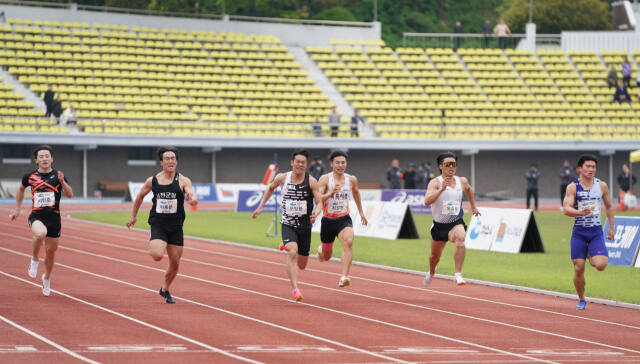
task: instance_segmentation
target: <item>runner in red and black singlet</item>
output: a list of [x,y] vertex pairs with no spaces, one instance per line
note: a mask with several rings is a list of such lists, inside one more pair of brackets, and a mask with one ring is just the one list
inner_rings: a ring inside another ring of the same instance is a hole
[[154,260],[160,261],[166,252],[169,258],[169,266],[165,275],[165,280],[159,292],[167,303],[175,303],[169,291],[169,287],[177,275],[179,264],[183,249],[183,223],[185,219],[184,202],[185,198],[192,205],[196,205],[198,201],[192,186],[191,180],[176,171],[178,160],[178,149],[171,147],[163,147],[158,149],[157,155],[163,170],[155,175],[148,178],[138,194],[134,202],[132,216],[126,224],[129,228],[135,224],[137,220],[136,216],[144,198],[149,192],[153,192],[152,205],[148,221],[151,228],[151,234],[149,246],[149,252]]
[[33,278],[37,276],[39,261],[39,251],[44,241],[46,246],[45,265],[46,269],[42,277],[43,283],[43,295],[50,296],[50,277],[61,232],[60,201],[63,192],[70,199],[73,195],[72,190],[62,172],[52,168],[53,159],[51,146],[41,145],[34,150],[34,157],[37,169],[25,175],[16,195],[16,209],[10,216],[10,220],[15,220],[20,214],[20,210],[26,188],[30,186],[32,197],[32,211],[28,219],[29,225],[33,233],[32,248],[32,257],[28,271],[29,276]]

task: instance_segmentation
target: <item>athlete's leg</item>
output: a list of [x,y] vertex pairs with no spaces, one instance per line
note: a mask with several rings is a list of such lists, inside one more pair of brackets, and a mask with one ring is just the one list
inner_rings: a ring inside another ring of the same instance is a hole
[[49,281],[51,273],[53,267],[55,258],[55,254],[58,247],[59,238],[47,237],[45,239],[45,249],[46,253],[45,258],[45,271],[44,278]]
[[164,241],[159,239],[154,239],[150,241],[149,246],[149,253],[154,260],[156,261],[160,261],[163,257],[167,248],[168,243]]
[[298,269],[303,270],[306,268],[308,261],[309,256],[303,256],[299,254],[298,253],[297,260]]
[[165,291],[169,290],[171,284],[177,275],[179,267],[179,265],[183,250],[183,246],[176,245],[172,244],[166,244],[166,249],[169,260],[169,265],[165,274],[165,280],[162,290]]
[[337,235],[343,247],[342,258],[341,256],[342,266],[342,276],[344,277],[349,275],[349,273],[353,258],[353,252],[352,248],[354,237],[354,232],[352,227],[347,226]]
[[297,284],[297,272],[298,266],[297,268],[298,252],[298,247],[297,242],[288,242],[285,246],[285,250],[287,253],[286,270],[292,286],[294,290],[298,289]]
[[599,271],[603,271],[606,267],[608,264],[608,256],[602,255],[595,255],[597,256],[592,256],[589,258],[590,264],[594,267]]
[[34,220],[31,226],[31,230],[33,234],[32,243],[32,260],[38,261],[39,257],[39,253],[40,249],[44,242],[48,231],[46,227],[42,222],[38,220]]
[[453,227],[449,233],[449,240],[455,243],[456,245],[454,256],[455,269],[455,273],[461,273],[462,266],[465,258],[466,253],[465,242],[465,231],[463,225],[460,224]]
[[429,268],[430,275],[433,276],[435,273],[436,268],[442,254],[444,248],[446,244],[446,241],[436,241],[432,239],[431,242],[431,250],[429,259],[429,263],[430,267]]
[[322,242],[318,248],[318,260],[322,262],[323,261],[327,261],[331,259],[333,251],[333,241],[328,243]]
[[585,264],[585,259],[572,259],[574,267],[574,275],[573,280],[576,291],[578,296],[581,301],[585,300],[584,294],[585,288],[585,284],[586,284],[584,276]]

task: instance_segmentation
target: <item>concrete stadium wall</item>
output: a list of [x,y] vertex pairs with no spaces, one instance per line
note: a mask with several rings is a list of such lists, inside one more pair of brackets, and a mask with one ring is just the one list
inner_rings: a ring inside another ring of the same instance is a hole
[[215,20],[192,18],[181,18],[113,13],[65,9],[45,8],[22,6],[0,5],[0,11],[4,11],[6,18],[35,19],[65,22],[86,22],[90,24],[108,24],[147,27],[207,31],[244,33],[248,34],[252,33],[278,36],[286,46],[328,46],[331,39],[371,40],[381,40],[381,30],[380,23],[375,23],[370,27],[307,25],[283,24],[242,21]]
[[[540,193],[541,198],[559,198],[559,183],[558,170],[565,158],[575,165],[579,155],[587,151],[559,152],[537,151],[483,151],[475,155],[476,171],[476,193],[483,194],[505,190],[512,198],[524,198],[526,185],[524,175],[532,161],[537,163],[541,172]],[[216,181],[228,183],[255,183],[261,181],[267,166],[273,162],[274,153],[278,153],[280,171],[289,171],[290,149],[225,148],[215,153]],[[92,196],[100,181],[143,181],[159,170],[159,166],[131,166],[127,164],[127,147],[99,147],[88,152],[88,196]],[[439,151],[350,150],[348,172],[357,175],[361,183],[376,184],[386,188],[385,172],[393,158],[398,158],[403,169],[410,162],[418,163],[429,161],[434,164]],[[188,176],[195,182],[211,182],[212,154],[203,152],[201,148],[181,148],[179,171]],[[77,196],[82,196],[82,152],[74,150],[72,146],[54,146],[55,168],[63,170],[70,180]],[[32,164],[0,164],[0,179],[17,179],[36,167]],[[615,179],[620,171],[621,164],[628,161],[628,152],[618,152],[614,155],[613,174],[614,182],[612,190],[616,197],[618,189]],[[470,178],[470,157],[455,151],[459,156],[458,174]],[[609,157],[600,157],[598,177],[609,183]],[[328,172],[329,168],[326,158],[330,151],[326,149],[309,150],[311,158],[322,157]]]

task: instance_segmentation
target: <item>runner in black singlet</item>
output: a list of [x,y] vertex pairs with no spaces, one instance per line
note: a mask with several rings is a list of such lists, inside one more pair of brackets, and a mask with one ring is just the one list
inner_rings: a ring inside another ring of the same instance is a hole
[[167,303],[175,303],[169,291],[170,286],[178,272],[179,264],[183,249],[183,223],[185,219],[184,202],[185,198],[192,205],[196,205],[198,201],[192,186],[191,180],[176,171],[178,160],[178,149],[171,147],[163,147],[158,149],[157,155],[163,169],[160,173],[148,178],[137,196],[133,206],[132,216],[126,224],[129,228],[137,222],[136,216],[144,198],[149,192],[153,192],[152,205],[148,221],[151,228],[151,234],[149,248],[150,254],[154,260],[160,261],[166,252],[169,258],[169,266],[165,274],[165,281],[158,293],[165,298]]
[[73,195],[72,190],[62,172],[52,168],[53,159],[51,146],[43,145],[34,149],[34,157],[37,169],[23,176],[21,184],[16,195],[16,210],[8,216],[14,221],[20,214],[20,210],[26,188],[30,186],[32,197],[32,211],[28,219],[29,225],[33,234],[32,247],[32,256],[28,272],[31,278],[36,278],[39,262],[39,251],[44,241],[46,251],[45,260],[45,272],[42,276],[43,286],[42,292],[44,296],[50,296],[50,277],[61,232],[60,201],[62,192],[70,199]]
[[265,204],[272,195],[276,188],[282,187],[282,200],[281,207],[282,217],[281,221],[282,231],[282,241],[281,250],[287,250],[287,273],[294,291],[293,295],[294,301],[300,301],[303,297],[297,285],[297,275],[296,262],[299,269],[305,270],[308,260],[311,238],[311,229],[315,219],[313,203],[321,204],[317,180],[306,172],[307,168],[308,154],[305,150],[295,150],[292,155],[291,163],[292,171],[277,175],[274,180],[265,191],[261,203],[251,216],[255,219],[261,213]]

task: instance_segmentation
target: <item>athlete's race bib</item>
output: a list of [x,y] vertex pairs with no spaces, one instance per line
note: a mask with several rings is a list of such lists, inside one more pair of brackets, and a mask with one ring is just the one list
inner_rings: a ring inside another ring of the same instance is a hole
[[156,213],[163,214],[170,214],[177,213],[178,204],[178,200],[176,199],[158,199],[156,202]]
[[327,209],[328,213],[335,214],[339,214],[347,212],[348,202],[348,200],[342,199],[334,199],[329,205],[328,203]]
[[283,205],[285,214],[291,216],[302,216],[307,214],[307,200],[288,200]]
[[595,215],[599,213],[600,211],[600,207],[599,200],[583,200],[578,202],[578,208],[581,212],[582,211],[586,210],[588,206],[589,207],[591,211],[590,215]]
[[55,205],[55,196],[54,192],[38,192],[34,194],[34,207],[40,208],[45,207],[50,207]]
[[446,215],[458,215],[460,211],[460,202],[458,201],[446,201],[443,205],[443,214]]

